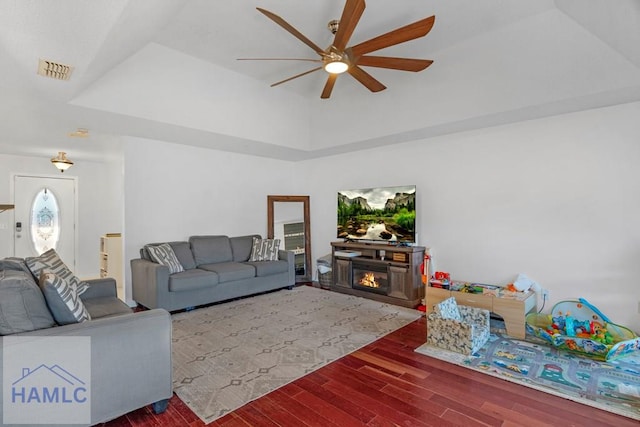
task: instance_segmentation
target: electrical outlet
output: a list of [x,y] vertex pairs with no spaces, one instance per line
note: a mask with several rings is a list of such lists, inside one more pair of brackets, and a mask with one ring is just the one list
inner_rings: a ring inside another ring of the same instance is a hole
[[543,289],[542,291],[542,295],[544,300],[548,300],[549,298],[549,290],[547,289]]

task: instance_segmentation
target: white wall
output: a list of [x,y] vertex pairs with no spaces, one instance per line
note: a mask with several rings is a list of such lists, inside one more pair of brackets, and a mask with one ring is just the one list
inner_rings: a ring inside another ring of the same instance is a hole
[[[123,187],[121,160],[112,160],[103,163],[74,159],[75,165],[64,174],[78,178],[78,210],[77,233],[78,242],[75,274],[82,278],[92,278],[99,277],[99,237],[105,233],[122,231],[123,223],[122,209]],[[56,175],[60,173],[53,167],[48,158],[0,154],[0,203],[13,203],[11,196],[11,174],[16,173],[26,173],[44,175]],[[14,221],[13,210],[0,213],[0,258],[13,255],[13,225]]]
[[145,244],[155,242],[186,240],[192,235],[221,235],[236,236],[254,234],[267,235],[267,194],[291,194],[287,191],[293,186],[292,163],[282,161],[137,138],[126,138],[125,143],[125,252],[127,287],[125,294],[128,300],[131,296],[130,259],[139,257],[139,251]]
[[417,229],[421,245],[433,248],[437,269],[451,272],[454,279],[490,283],[506,284],[522,271],[550,290],[551,303],[584,297],[615,321],[640,332],[639,300],[640,256],[640,120],[640,102],[412,142],[349,154],[296,163],[297,172],[306,179],[298,184],[297,191],[311,195],[312,253],[314,260],[330,251],[330,242],[336,239],[336,193],[340,189],[412,184],[417,184]]
[[[266,196],[270,194],[310,194],[313,260],[329,252],[336,230],[336,193],[338,189],[417,184],[418,232],[420,244],[433,248],[438,269],[451,272],[455,279],[504,284],[514,279],[518,272],[526,273],[551,291],[551,303],[584,296],[617,322],[640,332],[639,300],[640,254],[640,148],[638,141],[640,102],[407,143],[377,149],[295,163],[134,138],[124,138],[124,178],[120,164],[77,162],[68,173],[79,177],[79,275],[97,275],[99,235],[122,230],[125,238],[126,296],[131,298],[129,260],[137,257],[139,248],[149,242],[185,239],[194,234],[266,234]],[[0,203],[8,203],[10,172],[52,173],[48,158],[0,155]],[[7,224],[7,230],[0,229],[0,256],[5,256],[13,220],[0,213],[0,224]],[[120,206],[123,199],[125,208],[123,228]]]

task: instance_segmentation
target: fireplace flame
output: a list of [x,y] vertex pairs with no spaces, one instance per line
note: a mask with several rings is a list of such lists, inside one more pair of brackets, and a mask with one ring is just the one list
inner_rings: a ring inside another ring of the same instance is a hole
[[381,285],[376,281],[374,273],[368,272],[366,272],[363,276],[361,280],[359,282],[360,285],[373,288],[377,288]]

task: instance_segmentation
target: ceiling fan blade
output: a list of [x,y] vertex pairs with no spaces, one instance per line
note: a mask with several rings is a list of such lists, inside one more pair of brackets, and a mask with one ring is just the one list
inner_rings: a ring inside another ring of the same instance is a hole
[[347,0],[340,19],[337,32],[334,39],[333,45],[337,50],[342,51],[344,50],[360,19],[366,7],[364,0]]
[[293,76],[281,81],[272,84],[269,86],[273,87],[292,80],[322,69],[324,67],[317,67],[315,68],[310,70]]
[[312,49],[321,56],[325,56],[325,51],[318,46],[297,30],[283,19],[279,16],[271,12],[261,8],[257,8],[258,12],[259,11],[279,25],[287,31],[293,35]]
[[329,76],[323,90],[321,95],[321,99],[326,99],[330,97],[332,91],[338,76],[337,74],[329,74]]
[[391,46],[422,37],[429,33],[433,26],[435,21],[435,16],[429,17],[389,32],[351,47],[352,53],[356,58],[367,53],[382,49]]
[[372,76],[362,69],[356,65],[348,68],[348,73],[352,76],[371,91],[374,92],[378,92],[387,88]]
[[434,62],[431,60],[405,58],[374,56],[361,56],[357,61],[357,65],[362,66],[366,66],[416,72],[422,71]]
[[297,61],[318,62],[322,62],[322,60],[318,59],[295,58],[294,58],[238,58],[235,60],[244,61]]

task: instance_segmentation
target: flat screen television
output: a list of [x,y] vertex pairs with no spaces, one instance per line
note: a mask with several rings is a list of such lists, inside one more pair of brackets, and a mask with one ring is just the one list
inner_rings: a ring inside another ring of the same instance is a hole
[[376,242],[383,241],[404,244],[415,243],[416,235],[415,230],[416,204],[415,200],[416,190],[416,185],[370,188],[339,191],[337,197],[337,237],[347,240],[369,241]]

